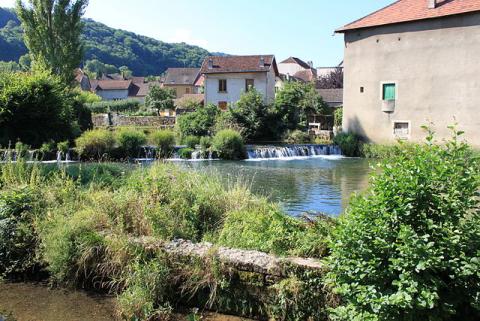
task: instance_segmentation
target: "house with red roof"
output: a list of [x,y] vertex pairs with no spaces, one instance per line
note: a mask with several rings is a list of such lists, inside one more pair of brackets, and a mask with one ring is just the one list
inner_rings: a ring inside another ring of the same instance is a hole
[[291,77],[298,80],[306,83],[309,82],[314,82],[317,78],[317,70],[313,66],[313,62],[306,62],[296,57],[289,57],[278,64],[278,68],[281,75],[285,75],[281,78],[289,79]]
[[357,133],[373,143],[386,143],[401,139],[423,142],[425,135],[420,126],[432,123],[439,139],[451,136],[447,126],[458,122],[458,129],[465,131],[467,140],[474,146],[480,147],[480,117],[475,116],[480,107],[480,0],[399,0],[384,8],[340,28],[335,31],[344,35],[345,43],[344,72],[345,76],[344,91],[344,117],[343,126],[345,131]]
[[265,102],[269,103],[273,101],[275,97],[275,87],[276,79],[279,75],[277,66],[275,56],[271,55],[257,55],[255,56],[210,56],[205,59],[200,70],[200,75],[203,76],[204,96],[204,100],[206,104],[216,104],[221,110],[226,110],[229,104],[237,102],[242,94],[254,87],[264,98]]

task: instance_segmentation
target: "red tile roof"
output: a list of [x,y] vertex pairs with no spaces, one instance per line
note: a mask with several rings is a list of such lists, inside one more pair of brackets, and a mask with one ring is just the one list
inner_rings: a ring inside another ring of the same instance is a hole
[[[278,76],[278,71],[274,55],[256,55],[254,56],[214,56],[206,57],[204,61],[200,72],[203,74],[228,73],[258,72],[268,72],[273,67]],[[210,59],[213,63],[213,67],[209,69],[209,63]],[[264,58],[264,65],[261,67],[261,59]]]
[[200,70],[197,68],[168,68],[166,72],[164,83],[166,85],[191,85],[193,86],[198,76]]
[[429,19],[438,18],[448,16],[475,12],[480,11],[480,0],[437,0],[436,8],[432,9],[428,8],[427,4],[427,0],[400,0],[367,16],[336,30],[336,32],[342,33],[351,30],[408,22]]

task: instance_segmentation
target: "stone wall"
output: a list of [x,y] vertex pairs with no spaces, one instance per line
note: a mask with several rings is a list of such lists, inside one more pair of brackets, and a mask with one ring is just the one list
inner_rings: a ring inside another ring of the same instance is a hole
[[92,120],[95,128],[104,127],[115,127],[119,126],[128,127],[143,127],[166,128],[172,128],[175,126],[176,118],[174,117],[143,116],[130,116],[111,113],[109,114],[96,114],[92,116]]

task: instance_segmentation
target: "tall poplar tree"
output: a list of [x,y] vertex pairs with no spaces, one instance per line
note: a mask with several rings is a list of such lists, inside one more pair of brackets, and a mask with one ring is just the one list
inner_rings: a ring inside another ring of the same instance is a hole
[[74,70],[78,68],[83,58],[84,51],[84,47],[82,43],[81,36],[83,25],[81,19],[88,4],[88,0],[27,0],[25,4],[22,0],[17,0],[16,10],[23,27],[25,43],[29,50],[34,68],[45,68],[60,76],[62,80],[69,84],[73,83],[74,75]]

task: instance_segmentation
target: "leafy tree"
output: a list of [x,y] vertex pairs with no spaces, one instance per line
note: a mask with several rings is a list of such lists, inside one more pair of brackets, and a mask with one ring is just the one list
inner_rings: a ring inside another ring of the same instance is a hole
[[145,105],[150,108],[156,109],[159,116],[161,111],[167,110],[171,110],[175,109],[174,101],[173,100],[175,97],[175,91],[170,88],[163,88],[156,85],[150,86],[150,90],[145,100]]
[[27,6],[21,0],[17,0],[16,10],[24,31],[24,36],[25,42],[29,50],[34,66],[51,70],[67,83],[72,83],[74,78],[74,71],[80,64],[82,60],[84,52],[84,48],[80,38],[83,26],[81,19],[85,9],[88,4],[88,0],[29,0]]
[[344,216],[340,218],[338,227],[335,232],[328,278],[336,291],[342,298],[342,305],[333,310],[333,320],[405,321],[410,320],[480,320],[480,314],[480,217],[478,192],[480,188],[480,163],[478,158],[467,144],[458,139],[462,133],[454,131],[453,139],[442,145],[436,145],[430,132],[426,145],[417,145],[401,150],[386,161],[382,163],[372,178],[370,188],[366,195],[354,198]]
[[317,88],[326,89],[339,89],[343,88],[343,83],[344,79],[343,68],[338,67],[327,75],[320,78],[317,82]]
[[17,72],[21,70],[21,68],[19,64],[15,62],[11,61],[8,62],[0,61],[0,72]]
[[88,74],[91,79],[97,79],[104,75],[118,73],[119,69],[116,67],[112,65],[106,64],[96,59],[92,59],[94,60],[88,60],[85,64],[84,71]]
[[131,78],[133,74],[131,70],[126,66],[121,66],[119,69],[120,72],[125,79],[127,79]]
[[274,110],[265,103],[262,95],[256,90],[253,88],[250,90],[242,94],[239,101],[234,105],[236,106],[230,108],[227,115],[228,119],[239,127],[244,138],[248,141],[271,138],[278,136],[272,125],[278,124],[273,120],[277,115]]
[[24,54],[26,55],[22,55],[19,59],[19,64],[20,66],[23,71],[27,71],[31,69],[31,62],[32,64],[31,58],[29,54]]
[[322,98],[317,92],[313,84],[306,84],[299,82],[286,82],[284,86],[278,93],[275,100],[275,109],[282,119],[282,122],[287,130],[294,130],[298,129],[305,130],[308,124],[308,117],[313,114],[331,114],[330,108],[324,103]]
[[220,112],[217,106],[212,104],[206,105],[208,106],[198,108],[193,112],[182,115],[177,118],[177,125],[182,136],[182,137],[191,136],[208,136],[212,134],[216,119]]
[[46,72],[39,72],[34,74],[14,73],[4,73],[0,75],[0,144],[5,146],[18,140],[34,147],[39,147],[43,143],[52,140],[56,142],[68,140],[79,134],[80,129],[76,118],[75,97],[65,86],[58,76],[53,76]]

